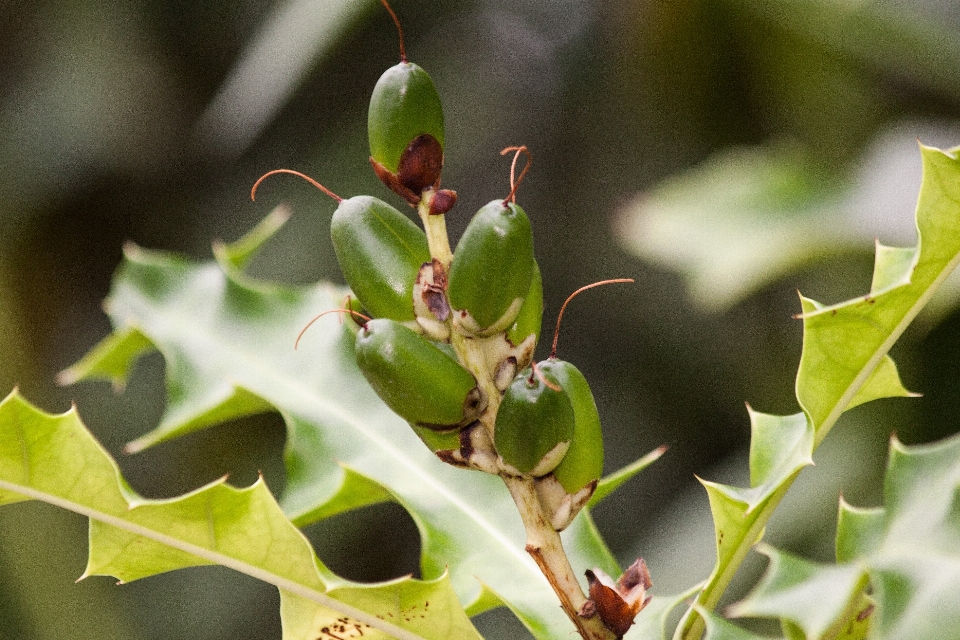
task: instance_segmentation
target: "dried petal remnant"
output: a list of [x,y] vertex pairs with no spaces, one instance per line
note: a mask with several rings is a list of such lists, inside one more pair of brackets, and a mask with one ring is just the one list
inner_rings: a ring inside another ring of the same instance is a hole
[[606,626],[621,638],[632,625],[635,617],[651,598],[645,593],[653,586],[645,563],[641,557],[631,565],[615,583],[606,573],[599,569],[587,570],[586,575],[589,585],[590,601],[594,602],[594,607],[583,607],[582,616],[594,609]]

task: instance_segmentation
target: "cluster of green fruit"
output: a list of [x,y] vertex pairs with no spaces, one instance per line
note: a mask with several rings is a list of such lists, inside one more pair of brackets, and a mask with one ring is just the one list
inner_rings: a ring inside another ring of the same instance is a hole
[[331,222],[331,234],[338,262],[355,298],[349,301],[358,367],[383,401],[410,424],[427,446],[446,462],[491,473],[536,479],[538,497],[555,530],[565,529],[593,493],[603,466],[602,434],[595,402],[584,376],[571,364],[553,357],[534,365],[532,356],[539,336],[543,306],[542,281],[534,256],[531,223],[516,199],[512,176],[510,195],[491,201],[475,214],[452,253],[447,239],[444,216],[456,204],[456,192],[440,188],[444,142],[444,119],[440,99],[431,78],[422,68],[407,61],[401,43],[401,62],[387,70],[377,83],[370,101],[368,127],[372,167],[380,180],[419,212],[424,229],[386,202],[367,195],[341,200]]

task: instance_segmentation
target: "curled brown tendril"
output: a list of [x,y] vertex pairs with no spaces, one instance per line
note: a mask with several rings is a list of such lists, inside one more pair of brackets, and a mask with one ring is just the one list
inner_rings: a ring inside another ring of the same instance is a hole
[[275,169],[264,174],[253,184],[251,191],[251,200],[255,200],[255,194],[260,185],[266,178],[278,174],[290,174],[302,178],[310,183],[338,202],[342,202],[343,198],[333,192],[314,179],[298,171],[287,169]]
[[354,316],[359,317],[368,322],[373,319],[352,309],[342,308],[338,308],[336,309],[330,309],[319,314],[310,320],[299,333],[295,341],[294,349],[298,348],[299,341],[304,334],[317,320],[326,315],[332,313],[348,313]]
[[[514,157],[511,166],[511,173],[510,177],[511,191],[504,200],[504,206],[511,202],[516,203],[516,191],[532,164],[532,154],[526,146],[522,145],[520,146],[513,146],[505,148],[501,151],[501,155],[506,155],[507,153],[514,152]],[[518,178],[515,179],[515,170],[520,153],[525,153],[527,156],[527,161]]]

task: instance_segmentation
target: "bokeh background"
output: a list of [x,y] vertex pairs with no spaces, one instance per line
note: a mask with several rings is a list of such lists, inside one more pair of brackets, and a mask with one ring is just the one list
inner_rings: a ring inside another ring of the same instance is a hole
[[[569,308],[560,341],[561,356],[579,366],[593,385],[607,433],[607,468],[612,471],[662,444],[671,446],[666,456],[595,511],[595,518],[621,563],[645,556],[658,593],[676,593],[709,574],[714,545],[706,497],[694,477],[746,484],[749,427],[744,402],[765,413],[795,413],[793,381],[802,343],[797,292],[832,303],[867,291],[874,237],[888,244],[914,244],[912,216],[920,176],[917,143],[960,146],[960,8],[950,0],[595,0],[464,0],[457,2],[394,0],[406,31],[409,56],[432,73],[448,118],[445,185],[461,195],[449,223],[456,238],[475,209],[508,189],[509,162],[498,155],[505,145],[527,144],[534,166],[521,187],[520,200],[533,221],[546,298],[545,327],[551,327],[565,295],[583,284],[609,277],[635,277],[638,283],[594,290]],[[345,196],[364,192],[390,199],[367,165],[366,102],[379,73],[397,61],[397,36],[389,18],[375,0],[32,0],[0,3],[0,394],[15,387],[48,411],[64,411],[73,403],[143,495],[170,497],[228,473],[235,484],[249,484],[262,469],[272,489],[283,491],[283,425],[274,414],[226,424],[131,457],[119,453],[123,444],[155,425],[163,410],[163,361],[157,354],[141,360],[122,394],[97,382],[59,388],[54,377],[110,331],[100,307],[125,241],[208,260],[212,239],[235,240],[282,201],[295,213],[252,268],[257,276],[298,283],[339,278],[327,230],[334,203],[303,182],[275,177],[251,204],[248,189],[259,175],[278,166],[303,170]],[[73,584],[85,565],[86,522],[45,505],[26,503],[0,508],[0,639],[279,639],[278,598],[273,588],[219,568],[189,569],[122,586],[100,577]],[[960,294],[953,288],[939,297],[894,350],[904,381],[921,399],[880,401],[844,416],[769,527],[767,541],[818,560],[830,560],[838,495],[861,506],[876,505],[889,435],[915,444],[957,431]],[[381,504],[306,530],[325,562],[348,577],[375,581],[417,571],[417,532],[402,508]],[[496,611],[477,620],[490,638],[523,638],[523,630]],[[731,596],[754,580],[763,563],[751,558]]]

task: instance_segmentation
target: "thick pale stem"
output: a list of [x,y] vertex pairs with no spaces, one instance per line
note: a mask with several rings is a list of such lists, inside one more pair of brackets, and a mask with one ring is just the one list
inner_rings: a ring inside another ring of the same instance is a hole
[[478,384],[488,400],[487,407],[478,419],[487,432],[491,442],[493,442],[495,421],[501,398],[500,392],[497,388],[493,376],[493,372],[488,370],[485,355],[478,340],[461,335],[456,329],[451,329],[451,344],[462,360],[465,367],[476,377]]
[[432,257],[440,261],[444,268],[448,273],[453,257],[445,224],[445,215],[430,215],[430,204],[435,192],[431,189],[423,192],[421,202],[417,205],[417,210],[422,222],[428,242],[429,249]]
[[587,599],[579,583],[563,547],[559,533],[555,531],[543,511],[532,479],[504,476],[504,480],[517,506],[526,530],[526,550],[537,564],[559,598],[563,609],[584,640],[613,640],[615,636],[596,615],[589,618],[580,617],[579,613]]

